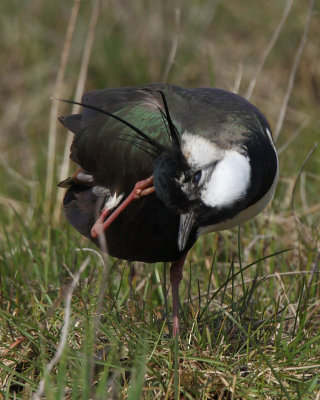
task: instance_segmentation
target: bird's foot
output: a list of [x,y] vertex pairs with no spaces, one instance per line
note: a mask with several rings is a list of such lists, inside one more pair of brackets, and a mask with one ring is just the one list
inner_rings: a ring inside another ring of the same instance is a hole
[[136,196],[135,199],[139,199],[154,192],[155,190],[153,184],[153,176],[150,176],[150,177],[144,180],[140,181],[136,183],[132,193],[134,192]]
[[152,193],[155,191],[153,184],[153,176],[151,176],[144,180],[140,181],[136,183],[134,188],[130,194],[115,210],[106,220],[106,218],[110,210],[104,209],[101,214],[99,218],[94,225],[91,230],[91,237],[96,238],[106,230],[111,224],[123,211],[133,200],[139,199]]
[[109,209],[104,208],[101,213],[100,217],[97,220],[93,226],[91,230],[91,235],[93,238],[97,238],[98,236],[104,232],[104,224],[107,217],[110,211]]

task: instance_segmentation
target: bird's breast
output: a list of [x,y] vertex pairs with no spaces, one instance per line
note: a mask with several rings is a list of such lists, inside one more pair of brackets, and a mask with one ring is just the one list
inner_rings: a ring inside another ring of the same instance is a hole
[[184,252],[179,251],[178,246],[178,236],[180,216],[169,209],[159,200],[155,194],[153,194],[131,203],[106,231],[107,245],[109,254],[115,257],[123,259],[148,262],[167,262],[179,259],[193,244],[196,239],[195,231],[191,236]]

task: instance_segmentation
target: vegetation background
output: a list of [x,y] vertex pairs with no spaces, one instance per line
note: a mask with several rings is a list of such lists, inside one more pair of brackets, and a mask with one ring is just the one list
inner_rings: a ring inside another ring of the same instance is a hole
[[[0,0],[1,42],[0,147],[0,399],[40,398],[41,394],[50,399],[162,398],[205,399],[320,399],[320,355],[319,222],[320,156],[314,145],[319,139],[319,110],[320,90],[319,3],[305,0],[216,1],[212,0],[173,1],[139,0],[80,1]],[[209,86],[235,91],[248,98],[265,113],[272,126],[280,159],[280,180],[273,204],[264,213],[240,228],[202,237],[189,255],[181,287],[182,329],[180,344],[170,338],[171,298],[166,278],[169,266],[121,262],[102,256],[68,225],[61,214],[61,198],[63,191],[54,186],[68,175],[68,147],[71,139],[56,121],[56,116],[71,113],[69,105],[52,101],[51,96],[79,100],[82,92],[92,89],[165,81],[186,87]]]

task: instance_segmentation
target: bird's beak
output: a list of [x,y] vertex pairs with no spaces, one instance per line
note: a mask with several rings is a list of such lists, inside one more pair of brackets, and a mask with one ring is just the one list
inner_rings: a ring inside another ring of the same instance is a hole
[[178,247],[180,251],[183,251],[186,245],[192,228],[194,224],[195,218],[194,213],[193,211],[188,213],[180,215],[180,221],[178,237]]

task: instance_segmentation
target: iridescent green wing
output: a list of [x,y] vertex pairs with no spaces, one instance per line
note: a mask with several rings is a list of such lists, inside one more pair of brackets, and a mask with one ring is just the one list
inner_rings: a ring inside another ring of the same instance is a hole
[[123,192],[131,191],[136,182],[146,178],[152,174],[154,158],[160,153],[159,148],[164,148],[171,145],[164,118],[160,111],[164,107],[160,97],[153,87],[153,91],[136,88],[109,89],[87,93],[82,97],[82,103],[107,111],[135,126],[154,142],[158,144],[158,148],[151,144],[129,127],[112,117],[107,115],[102,112],[84,107],[82,113],[66,117],[63,122],[75,135],[71,150],[71,159],[77,163],[89,173],[93,175],[95,183]]

